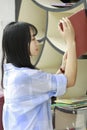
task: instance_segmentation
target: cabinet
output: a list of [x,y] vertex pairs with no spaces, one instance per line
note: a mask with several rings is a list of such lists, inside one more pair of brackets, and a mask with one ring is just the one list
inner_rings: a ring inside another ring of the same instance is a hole
[[[18,20],[28,22],[33,24],[37,27],[38,31],[37,39],[40,41],[39,47],[40,45],[40,52],[38,56],[32,58],[33,63],[36,64],[37,67],[48,72],[55,73],[60,66],[62,58],[62,54],[65,52],[66,48],[66,46],[58,31],[58,23],[61,18],[66,16],[70,16],[81,9],[83,9],[85,1],[84,0],[80,0],[73,5],[73,6],[65,8],[57,8],[52,6],[53,3],[56,3],[60,1],[58,0],[22,0],[19,16]],[[86,84],[87,84],[86,74],[85,70],[87,70],[86,68],[87,64],[87,60],[86,59],[82,60],[83,59],[78,59],[78,66],[77,81],[75,87],[71,88],[68,89],[66,94],[63,96],[68,97],[76,97],[85,95],[87,88]]]
[[55,119],[55,130],[87,130],[87,107],[85,108],[83,108],[75,110],[71,109],[73,110],[65,109],[63,107],[59,108],[61,107],[55,107],[54,111],[55,117],[54,115]]

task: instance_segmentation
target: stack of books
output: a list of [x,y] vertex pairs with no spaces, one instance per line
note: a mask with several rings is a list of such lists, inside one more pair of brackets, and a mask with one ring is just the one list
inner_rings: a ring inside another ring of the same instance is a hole
[[55,103],[51,105],[53,106],[64,107],[62,108],[69,109],[74,109],[87,108],[87,96],[83,97],[76,98],[64,99],[59,99],[55,100]]

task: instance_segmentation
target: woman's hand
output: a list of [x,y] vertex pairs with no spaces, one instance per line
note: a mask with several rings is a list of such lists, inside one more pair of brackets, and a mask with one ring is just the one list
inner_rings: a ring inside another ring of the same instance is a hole
[[67,58],[67,52],[65,52],[62,59],[62,63],[58,71],[57,70],[57,74],[64,73],[65,71],[66,64]]
[[61,28],[59,23],[59,26],[58,27],[60,32],[64,39],[66,43],[72,43],[73,40],[75,40],[75,34],[74,29],[69,19],[66,17],[67,18],[62,18],[62,20],[60,20],[60,22],[62,25],[63,31]]
[[66,64],[67,58],[67,52],[65,52],[62,59],[62,63],[61,68],[65,71]]

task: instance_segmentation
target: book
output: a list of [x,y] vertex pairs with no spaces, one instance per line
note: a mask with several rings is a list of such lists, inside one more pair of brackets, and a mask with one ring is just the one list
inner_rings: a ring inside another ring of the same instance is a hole
[[64,99],[56,99],[55,102],[58,103],[59,103],[72,104],[84,102],[87,102],[87,96],[83,96],[76,98]]
[[56,107],[63,108],[67,110],[71,110],[76,109],[86,108],[87,110],[87,103],[85,102],[86,103],[82,103],[72,104],[68,104],[58,103],[52,104],[52,107]]
[[67,109],[76,109],[80,108],[87,107],[87,96],[83,96],[85,97],[74,98],[68,99],[59,99],[55,100],[55,104],[53,104],[54,106],[63,107]]
[[[75,36],[76,44],[76,48],[77,58],[78,58],[83,55],[86,54],[87,50],[87,18],[86,14],[85,9],[81,9],[81,10],[75,13],[71,16],[69,18],[73,26],[75,31],[75,34],[76,38]],[[61,22],[60,26],[63,31],[63,27]]]

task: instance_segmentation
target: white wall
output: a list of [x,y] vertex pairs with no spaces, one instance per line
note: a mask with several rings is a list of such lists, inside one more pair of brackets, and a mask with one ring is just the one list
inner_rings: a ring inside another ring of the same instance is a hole
[[6,27],[4,26],[10,22],[15,20],[15,0],[0,0],[0,80],[1,78],[1,59],[2,53],[1,52],[2,48],[1,50],[2,36],[3,28]]

